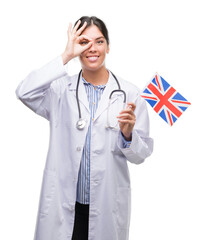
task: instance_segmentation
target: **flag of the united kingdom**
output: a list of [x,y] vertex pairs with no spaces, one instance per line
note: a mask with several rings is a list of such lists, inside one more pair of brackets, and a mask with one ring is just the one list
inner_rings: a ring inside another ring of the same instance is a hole
[[160,76],[156,73],[152,80],[143,91],[141,95],[152,107],[156,113],[171,126],[176,122],[176,121],[182,114],[191,104],[190,102],[189,102],[178,92],[166,81]]

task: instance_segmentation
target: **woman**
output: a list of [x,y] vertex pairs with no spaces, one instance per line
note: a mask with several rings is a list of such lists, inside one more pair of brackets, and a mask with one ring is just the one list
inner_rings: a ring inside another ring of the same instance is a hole
[[[105,58],[109,50],[109,40],[107,28],[101,20],[95,17],[82,17],[75,24],[74,29],[70,24],[68,30],[68,41],[64,52],[41,68],[30,73],[17,87],[16,94],[21,101],[36,113],[50,121],[50,143],[43,178],[35,235],[35,240],[64,240],[69,239],[76,240],[128,240],[129,232],[131,205],[131,198],[130,179],[127,162],[138,164],[142,163],[152,153],[153,141],[149,136],[149,124],[146,106],[140,95],[139,89],[134,85],[119,78],[117,83],[116,78],[105,66]],[[81,72],[74,76],[69,76],[65,70],[64,65],[78,55],[82,68]],[[117,90],[119,84],[126,94],[127,107],[120,109],[125,94],[121,91],[115,91],[111,97],[110,105],[108,106],[109,96],[113,90]],[[113,127],[117,121],[118,118],[117,128]]]

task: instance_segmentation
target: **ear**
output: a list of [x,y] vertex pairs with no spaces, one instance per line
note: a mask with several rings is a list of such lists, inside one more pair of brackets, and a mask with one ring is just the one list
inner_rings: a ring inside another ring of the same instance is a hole
[[110,49],[109,46],[109,45],[108,43],[106,53],[108,54]]

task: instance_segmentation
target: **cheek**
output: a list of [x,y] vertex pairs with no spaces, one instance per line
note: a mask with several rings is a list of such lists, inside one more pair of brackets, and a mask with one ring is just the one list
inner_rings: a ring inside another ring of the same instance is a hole
[[102,48],[100,51],[101,54],[104,58],[107,53],[107,49],[106,48]]
[[82,60],[85,55],[83,51],[79,56],[79,59],[80,57]]
[[79,56],[79,60],[82,64],[83,63],[85,58],[83,54],[82,54],[80,55]]

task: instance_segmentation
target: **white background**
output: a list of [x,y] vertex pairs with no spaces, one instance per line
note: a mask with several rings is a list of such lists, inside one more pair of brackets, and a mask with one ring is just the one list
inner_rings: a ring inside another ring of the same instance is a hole
[[[12,0],[0,4],[0,22],[1,40],[0,49],[1,83],[0,106],[1,111],[0,126],[1,146],[0,197],[0,239],[8,240],[19,239],[24,240],[33,239],[42,177],[49,141],[49,122],[27,108],[16,98],[15,91],[18,84],[33,70],[42,66],[63,52],[67,41],[67,30],[69,22],[73,22],[83,15],[95,15],[104,20],[109,30],[111,45],[110,53],[107,57],[106,64],[115,74],[132,82],[142,89],[151,78],[156,71],[185,97],[189,100],[192,104],[175,124],[172,128],[168,125],[148,106],[151,125],[151,134],[155,142],[153,155],[140,165],[129,164],[131,176],[132,192],[132,207],[130,231],[130,240],[207,240],[207,202],[206,185],[207,181],[206,132],[206,105],[204,97],[206,93],[205,84],[206,80],[207,46],[206,24],[207,20],[205,1],[199,0],[176,0],[172,1],[162,0],[111,1],[107,0],[100,1],[22,0],[16,1]],[[80,67],[78,60],[74,60],[69,66],[69,73],[77,72]]]

